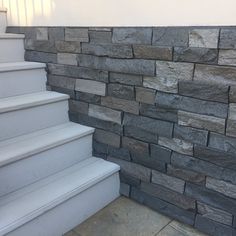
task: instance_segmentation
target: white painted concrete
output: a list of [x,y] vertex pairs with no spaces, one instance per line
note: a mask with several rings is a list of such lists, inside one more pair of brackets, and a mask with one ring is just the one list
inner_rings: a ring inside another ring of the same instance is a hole
[[3,33],[5,33],[6,28],[7,24],[7,14],[6,9],[2,8],[1,1],[0,2],[0,34]]
[[3,0],[3,4],[8,10],[8,17],[9,25],[14,26],[71,26],[169,26],[192,25],[236,25],[235,11],[236,7],[236,0],[177,0],[122,0],[62,0]]

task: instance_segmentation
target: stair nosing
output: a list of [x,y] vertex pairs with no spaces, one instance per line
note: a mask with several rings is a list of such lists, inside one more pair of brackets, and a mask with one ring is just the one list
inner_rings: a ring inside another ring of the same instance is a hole
[[0,40],[3,39],[24,39],[25,37],[25,35],[23,34],[19,34],[5,33],[0,33]]
[[[27,146],[28,148],[27,141],[29,144],[29,139],[32,143],[33,140],[36,144],[37,143],[35,140],[44,138],[45,141],[45,137],[48,138],[47,136],[54,135],[59,134],[57,133],[64,130],[67,131],[71,128],[75,129],[77,127],[81,129],[82,130],[74,130],[74,133],[72,134],[67,137],[60,138],[56,140],[51,137],[50,143],[48,144],[44,144],[37,146],[33,146],[32,149],[25,150],[23,151],[19,150],[18,153],[8,153],[4,152],[5,158],[6,159],[0,159],[0,167],[6,166],[21,160],[37,154],[65,144],[73,141],[90,135],[94,132],[94,128],[92,128],[74,123],[70,122],[64,124],[53,127],[48,128],[40,131],[37,131],[27,135],[23,135],[23,136],[22,140],[18,141],[21,137],[21,136],[4,141],[0,142],[1,146],[0,147],[0,158],[1,156],[2,150],[4,150],[4,148],[13,147],[17,144],[15,143],[21,144],[21,146]],[[15,151],[17,149],[12,148],[9,150],[13,150]],[[46,133],[42,133],[43,130]],[[56,129],[52,131],[51,132],[52,129]]]
[[0,63],[0,73],[15,71],[31,70],[36,69],[45,69],[46,67],[47,66],[43,63],[33,62],[24,61],[22,62],[16,62],[4,63]]
[[[44,192],[49,188],[54,184],[54,187],[59,184],[65,182],[65,178],[69,179],[73,177],[79,169],[81,173],[82,168],[90,167],[95,164],[101,163],[104,169],[105,164],[107,169],[100,172],[95,174],[88,173],[90,174],[89,180],[84,180],[80,182],[74,183],[74,186],[69,190],[62,189],[61,192],[63,193],[57,193],[58,196],[51,197],[50,201],[49,199],[43,206],[34,207],[36,209],[28,210],[29,214],[22,214],[22,216],[11,222],[3,227],[0,228],[0,232],[4,234],[8,233],[19,227],[24,224],[32,220],[50,210],[68,200],[93,186],[111,176],[119,171],[119,166],[113,163],[108,162],[94,157],[90,157],[94,159],[94,162],[90,163],[86,166],[86,165],[81,168],[79,168],[71,173],[66,175],[65,173],[63,176],[63,171],[67,172],[71,170],[76,169],[76,165],[68,168],[50,177],[56,176],[58,174],[62,176],[55,181],[50,182],[38,189],[29,193],[32,194],[44,188]],[[22,195],[22,196],[8,203],[6,206],[10,204],[15,201],[15,205],[17,199],[21,198],[25,198],[26,195]],[[79,166],[82,162],[76,164]],[[34,196],[30,196],[33,198]]]

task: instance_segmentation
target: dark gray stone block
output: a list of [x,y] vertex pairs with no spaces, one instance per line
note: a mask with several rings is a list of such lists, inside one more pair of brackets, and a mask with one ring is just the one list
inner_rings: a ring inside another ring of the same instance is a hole
[[126,74],[116,73],[111,72],[110,74],[109,81],[112,83],[118,83],[130,85],[135,85],[139,86],[142,85],[142,76],[134,75],[130,74]]
[[48,85],[49,85],[57,87],[59,87],[67,89],[74,90],[75,88],[75,79],[70,77],[61,76],[48,74],[47,77],[48,81],[47,79]]
[[99,129],[96,129],[94,134],[94,138],[97,142],[105,144],[118,148],[120,147],[121,139],[119,135],[103,130]]
[[165,148],[158,145],[152,144],[150,144],[150,147],[151,157],[158,160],[159,161],[166,163],[170,163],[171,152],[173,152],[169,149]]
[[156,106],[145,104],[141,104],[140,107],[140,114],[144,116],[146,116],[157,119],[164,120],[172,122],[177,122],[178,120],[177,110],[166,108],[164,108]]
[[50,41],[43,40],[39,40],[25,39],[25,49],[28,50],[36,51],[40,52],[57,53],[57,50],[55,46],[55,43]]
[[114,72],[127,73],[143,75],[147,75],[154,76],[155,70],[155,62],[151,60],[135,59],[119,59],[100,57],[89,55],[79,54],[78,56],[78,60],[79,66],[92,68],[96,69],[107,70]]
[[220,40],[219,47],[225,49],[229,49],[236,48],[236,29],[234,28],[232,29],[221,29],[220,38]]
[[108,96],[110,96],[120,98],[124,98],[128,100],[134,100],[135,96],[135,94],[134,87],[132,86],[123,85],[119,84],[114,84],[110,83],[109,85],[108,83]]
[[53,91],[66,94],[70,96],[71,99],[75,99],[75,91],[70,89],[60,87],[54,86],[49,86],[52,88],[49,90]]
[[201,114],[205,115],[214,116],[222,118],[226,118],[227,117],[228,105],[226,104],[218,103],[209,101],[205,101],[193,98],[185,97],[183,96],[164,93],[158,92],[156,96],[156,103],[161,106],[173,109],[178,109],[182,110]]
[[49,63],[57,63],[57,54],[44,52],[32,51],[26,51],[25,54],[25,60],[28,61],[38,62]]
[[87,115],[88,113],[88,103],[75,100],[69,100],[69,108],[70,112],[74,113],[79,112],[77,113],[82,113]]
[[108,146],[108,156],[121,159],[124,160],[129,161],[131,160],[130,153],[126,148],[118,148],[110,146]]
[[83,92],[76,91],[75,94],[76,100],[84,101],[85,102],[95,104],[101,104],[101,96],[96,95],[87,93],[83,93]]
[[175,47],[174,50],[174,61],[185,62],[203,63],[212,64],[217,64],[218,56],[218,50],[216,49],[203,48],[181,47]]
[[149,104],[153,104],[155,103],[155,99],[156,91],[154,89],[150,89],[141,87],[137,87],[135,88],[136,96],[136,101]]
[[152,28],[114,28],[113,31],[112,43],[121,43],[138,44],[151,44],[152,32]]
[[49,27],[48,30],[48,36],[50,41],[63,41],[65,38],[65,31],[64,27]]
[[153,45],[164,46],[188,46],[188,35],[189,29],[186,27],[160,27],[158,28],[154,28],[153,31],[153,38],[152,43]]
[[195,81],[179,81],[179,94],[186,96],[197,98],[199,99],[212,101],[224,103],[228,103],[229,86],[225,85],[216,85]]
[[65,28],[65,41],[73,41],[84,42],[88,42],[89,40],[88,32],[88,28],[84,28],[80,27],[82,28],[72,27],[74,28]]
[[133,47],[134,53],[134,57],[137,58],[147,59],[164,60],[172,60],[172,48],[170,47],[161,47],[145,45],[134,45]]
[[187,211],[164,201],[158,198],[151,196],[146,193],[145,193],[134,187],[132,187],[131,190],[131,198],[142,204],[146,205],[155,210],[163,214],[182,222],[191,225],[195,224],[194,223],[195,213],[191,211]]
[[97,141],[93,140],[93,155],[97,157],[104,158],[102,159],[107,159],[107,149],[108,145],[96,142]]
[[141,182],[140,179],[138,179],[132,176],[121,170],[120,173],[120,181],[129,185],[137,187],[139,186]]
[[55,46],[58,52],[69,53],[81,53],[81,43],[76,41],[56,41],[55,44]]
[[174,132],[173,136],[174,138],[183,139],[183,140],[191,142],[191,143],[205,145],[207,144],[208,133],[209,132],[205,130],[201,130],[189,127],[180,126],[176,124],[175,124],[174,128]]
[[109,31],[91,30],[93,31],[89,30],[89,35],[90,43],[111,43],[112,35],[113,34]]
[[141,185],[140,190],[154,197],[156,197],[170,203],[186,210],[195,210],[196,207],[195,200],[184,195],[171,190],[160,185],[153,184],[142,182]]
[[134,127],[135,128],[139,128],[148,132],[154,133],[165,137],[172,137],[173,125],[172,123],[164,121],[158,120],[153,119],[145,117],[132,115],[130,114],[125,114],[123,124],[126,126]]

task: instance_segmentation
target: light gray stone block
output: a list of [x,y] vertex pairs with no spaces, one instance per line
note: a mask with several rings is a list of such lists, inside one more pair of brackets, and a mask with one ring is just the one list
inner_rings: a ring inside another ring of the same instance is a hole
[[127,184],[121,182],[120,185],[120,194],[125,196],[128,197],[129,197],[130,191],[130,186]]
[[139,103],[138,103],[134,101],[128,100],[112,97],[106,96],[101,98],[101,104],[104,106],[115,109],[131,113],[136,114],[138,115],[139,113]]
[[221,49],[219,52],[219,57],[218,64],[221,65],[227,65],[236,66],[236,50],[225,50]]
[[232,198],[236,198],[236,185],[231,184],[231,183],[216,179],[210,178],[212,177],[207,177],[206,180],[206,187],[215,191],[222,193],[222,194]]
[[210,83],[218,83],[228,85],[236,85],[236,68],[234,67],[215,66],[209,65],[196,65],[194,76],[194,80],[199,81],[204,81]]
[[179,125],[188,126],[195,127],[193,128],[206,129],[212,131],[213,131],[224,134],[225,130],[225,119],[220,118],[211,116],[203,115],[182,111],[178,111],[178,123]]
[[177,192],[182,193],[184,192],[185,181],[182,180],[171,176],[169,176],[160,172],[153,170],[152,173],[152,182],[173,190]]
[[111,72],[110,74],[110,78],[109,78],[111,83],[117,83],[130,85],[134,85],[141,86],[142,84],[142,76],[140,75],[125,74],[119,73],[115,73]]
[[229,108],[229,112],[227,124],[226,134],[233,137],[236,137],[236,103],[230,103]]
[[197,47],[212,48],[216,48],[218,47],[219,29],[195,29],[189,32],[189,46],[192,47]]
[[138,44],[151,44],[152,33],[152,29],[150,28],[114,28],[113,31],[112,43],[121,43]]
[[28,50],[32,50],[36,51],[41,52],[56,53],[57,52],[54,42],[46,40],[39,40],[29,39],[25,39],[25,49]]
[[199,202],[197,202],[197,206],[198,212],[199,213],[204,217],[211,219],[211,220],[231,226],[232,225],[233,215],[225,211],[218,209],[206,204]]
[[73,65],[77,66],[77,56],[76,54],[66,53],[58,53],[57,56],[57,60],[58,64]]
[[155,90],[141,87],[135,87],[136,95],[136,101],[143,103],[150,104],[155,104],[155,98],[156,92]]
[[158,144],[165,147],[182,154],[191,155],[193,155],[193,144],[190,143],[179,139],[174,138],[172,139],[163,137],[159,137]]
[[149,88],[151,88],[160,91],[170,93],[177,93],[178,91],[178,80],[174,78],[171,78],[171,77],[167,79],[167,78],[160,77],[156,76],[158,77],[144,77],[143,80],[143,86]]
[[89,28],[65,28],[65,41],[72,41],[85,42],[89,42],[88,29]]
[[39,40],[48,40],[48,28],[41,27],[37,27],[36,30],[36,39]]
[[89,80],[80,79],[76,79],[76,83],[75,90],[78,91],[87,93],[94,94],[102,96],[105,96],[106,94],[106,84],[101,82]]
[[119,124],[121,124],[121,112],[113,110],[112,109],[100,106],[91,104],[89,104],[89,116],[99,119],[107,121],[110,121]]
[[158,78],[162,78],[168,80],[192,80],[194,65],[195,64],[189,63],[173,62],[157,61],[156,64],[156,77]]
[[81,46],[80,42],[74,41],[56,41],[55,44],[55,46],[58,52],[71,53],[80,53],[81,51]]
[[236,86],[230,86],[229,99],[231,103],[236,103]]

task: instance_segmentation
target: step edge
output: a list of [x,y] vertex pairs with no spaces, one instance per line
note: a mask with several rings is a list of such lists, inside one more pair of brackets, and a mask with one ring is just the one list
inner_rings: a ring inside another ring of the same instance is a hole
[[95,178],[93,178],[85,183],[83,185],[76,188],[74,190],[64,194],[45,205],[31,212],[31,214],[25,216],[0,229],[0,234],[2,233],[3,235],[9,233],[14,230],[15,230],[21,226],[41,215],[50,210],[56,207],[64,202],[85,191],[93,186],[98,183],[99,183],[115,174],[120,170],[119,166],[113,163],[111,163],[112,169],[111,166],[109,171],[108,169],[105,173],[101,174]]
[[46,68],[46,64],[45,63],[31,62],[13,62],[11,63],[1,63],[0,66],[0,73],[15,71],[34,70],[35,69],[44,69]]
[[0,40],[3,39],[25,39],[25,35],[23,34],[19,34],[5,33],[0,33]]
[[[94,132],[94,128],[92,128],[88,127],[88,129],[84,131],[78,132],[78,134],[76,135],[70,136],[72,137],[62,139],[58,141],[54,142],[49,145],[45,145],[34,149],[30,151],[26,152],[22,154],[15,155],[11,157],[10,156],[7,160],[1,161],[0,162],[0,168],[14,163],[21,160],[25,159],[29,157],[40,153],[54,148],[65,144],[69,143],[78,139],[84,138],[93,134]],[[42,134],[41,137],[43,136]]]

